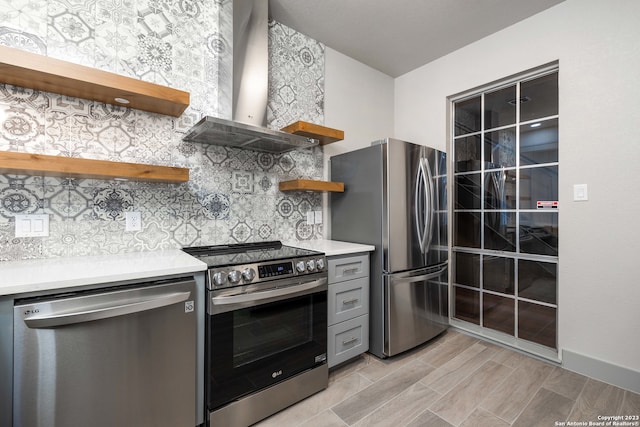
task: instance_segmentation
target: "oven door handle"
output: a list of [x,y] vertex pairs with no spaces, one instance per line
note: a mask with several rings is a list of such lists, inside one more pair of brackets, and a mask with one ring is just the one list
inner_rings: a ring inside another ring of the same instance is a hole
[[217,314],[235,310],[239,308],[243,308],[260,305],[299,296],[302,296],[322,291],[327,289],[327,278],[321,278],[310,282],[262,291],[246,293],[235,295],[223,295],[210,298],[210,314]]

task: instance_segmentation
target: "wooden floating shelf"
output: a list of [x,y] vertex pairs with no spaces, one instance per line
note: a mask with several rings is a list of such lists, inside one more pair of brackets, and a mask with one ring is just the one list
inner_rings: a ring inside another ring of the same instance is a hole
[[[114,105],[177,117],[181,115],[190,103],[190,94],[187,92],[100,70],[0,45],[0,83],[2,83],[96,101]],[[116,98],[123,98],[129,100],[128,104],[116,102]]]
[[297,180],[283,181],[279,183],[279,191],[311,191],[334,192],[344,192],[344,183],[340,182],[334,182],[313,180],[301,179],[295,179]]
[[289,133],[305,136],[311,138],[317,139],[320,141],[320,145],[324,145],[339,141],[344,139],[344,133],[343,131],[303,121],[298,121],[281,129],[283,131]]
[[0,151],[0,174],[9,174],[80,178],[85,179],[116,179],[138,181],[178,183],[189,181],[189,169],[183,168],[132,163],[74,158],[36,154]]

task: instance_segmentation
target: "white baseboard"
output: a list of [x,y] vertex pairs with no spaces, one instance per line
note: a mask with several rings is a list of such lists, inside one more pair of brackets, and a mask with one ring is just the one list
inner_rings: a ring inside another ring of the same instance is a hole
[[632,370],[628,368],[622,367],[603,361],[567,350],[562,350],[562,367],[566,369],[601,381],[636,393],[640,393],[640,372]]

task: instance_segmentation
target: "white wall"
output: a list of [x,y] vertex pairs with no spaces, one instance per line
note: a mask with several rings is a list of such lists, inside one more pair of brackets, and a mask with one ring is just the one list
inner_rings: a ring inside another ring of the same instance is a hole
[[[393,136],[394,122],[394,81],[391,77],[327,47],[325,53],[325,126],[337,129],[343,130],[345,134],[344,140],[324,146],[325,178],[329,178],[328,160],[331,156],[368,146],[374,140]],[[324,238],[330,237],[330,227],[327,206],[327,197],[325,194],[324,207]]]
[[[637,19],[640,15],[640,3],[636,0],[567,0],[561,4],[396,79],[395,136],[444,149],[447,142],[447,97],[553,61],[559,60],[560,133],[559,292],[559,347],[563,349],[640,372],[640,279],[640,173],[640,146],[638,125],[640,121],[640,27]],[[584,183],[589,184],[589,202],[572,202],[572,186]]]

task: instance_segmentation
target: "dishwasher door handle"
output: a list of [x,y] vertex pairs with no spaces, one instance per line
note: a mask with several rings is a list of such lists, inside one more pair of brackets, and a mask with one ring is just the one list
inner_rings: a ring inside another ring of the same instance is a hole
[[171,305],[185,301],[190,297],[191,292],[172,292],[163,294],[139,298],[138,300],[125,302],[121,299],[114,301],[84,306],[79,305],[75,310],[66,309],[58,312],[54,310],[46,314],[37,314],[29,315],[23,319],[25,323],[29,328],[47,328],[114,317],[141,312]]

